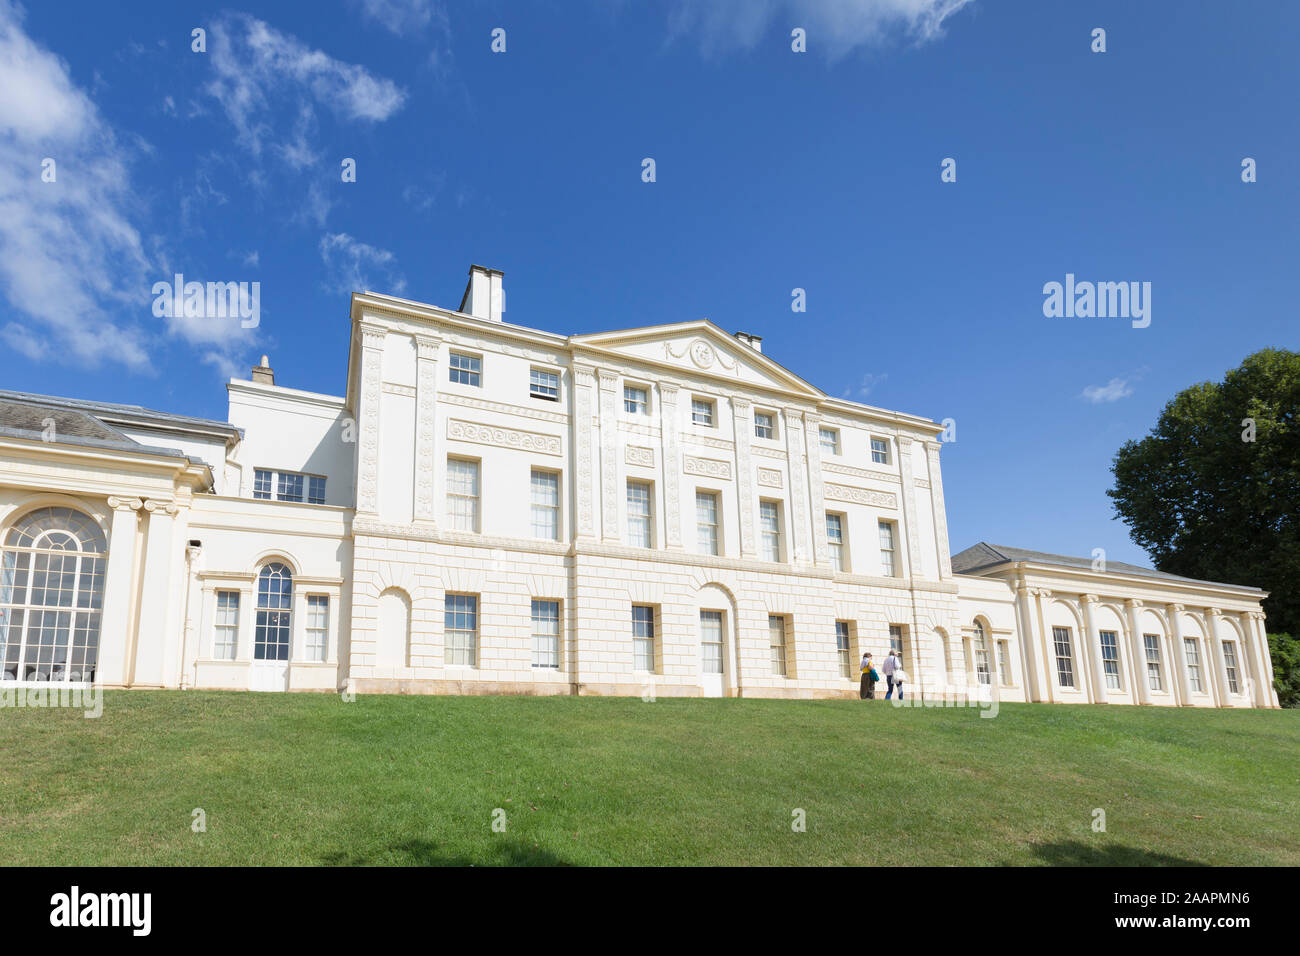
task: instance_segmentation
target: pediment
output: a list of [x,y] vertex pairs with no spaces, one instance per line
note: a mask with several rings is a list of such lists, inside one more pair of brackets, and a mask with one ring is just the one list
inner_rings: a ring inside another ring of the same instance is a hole
[[575,336],[571,340],[574,346],[631,360],[636,364],[646,363],[735,383],[793,394],[806,399],[817,400],[825,397],[823,392],[748,345],[736,339],[706,320],[693,322]]

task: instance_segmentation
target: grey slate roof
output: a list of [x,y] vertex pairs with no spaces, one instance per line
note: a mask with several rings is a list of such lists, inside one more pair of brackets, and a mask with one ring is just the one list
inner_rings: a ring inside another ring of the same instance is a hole
[[175,448],[147,445],[126,435],[110,423],[118,423],[177,432],[218,432],[229,440],[240,437],[241,431],[228,423],[155,411],[138,406],[86,401],[4,390],[0,390],[0,434],[25,439],[43,439],[46,433],[46,422],[53,421],[55,444],[69,444],[185,458],[198,464],[207,464]]
[[[951,561],[953,573],[968,574],[978,574],[1005,564],[1027,562],[1079,570],[1092,570],[1092,558],[1067,556],[980,542],[952,556]],[[1106,561],[1106,572],[1133,575],[1186,583],[1209,584],[1219,587],[1227,587],[1259,592],[1259,588],[1189,578],[1121,562]]]

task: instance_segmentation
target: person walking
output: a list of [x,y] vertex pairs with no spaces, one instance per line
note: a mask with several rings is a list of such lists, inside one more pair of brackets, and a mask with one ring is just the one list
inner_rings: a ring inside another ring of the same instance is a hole
[[874,666],[872,655],[868,652],[864,652],[861,663],[860,699],[874,699],[874,687],[879,678]]
[[896,661],[893,673],[893,682],[898,691],[898,700],[902,701],[904,696],[904,685],[908,678],[903,666],[901,654],[896,655]]
[[[895,682],[894,675],[899,663],[895,650],[891,648],[888,655],[881,666],[881,671],[885,676],[887,684],[887,692],[886,699],[891,699],[894,690]],[[900,688],[900,700],[901,698],[901,686]]]

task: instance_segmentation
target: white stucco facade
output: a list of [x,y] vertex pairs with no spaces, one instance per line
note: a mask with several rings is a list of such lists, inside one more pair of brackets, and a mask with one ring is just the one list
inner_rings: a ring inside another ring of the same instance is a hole
[[[761,353],[759,340],[698,321],[568,337],[501,322],[502,274],[475,266],[460,308],[452,310],[366,292],[351,297],[351,353],[340,397],[275,385],[269,367],[228,385],[228,423],[0,392],[0,536],[10,577],[0,582],[0,630],[7,680],[94,680],[109,686],[425,693],[523,693],[823,697],[857,695],[859,655],[901,647],[914,695],[992,694],[1003,700],[1276,707],[1258,590],[1113,567],[1103,571],[1052,556],[982,545],[950,558],[937,425],[929,419],[832,398]],[[94,674],[58,649],[42,652],[32,622],[55,612],[67,602],[70,630],[97,631]],[[51,562],[78,569],[77,588],[56,600],[30,576]],[[57,525],[86,515],[104,540],[69,546]]]

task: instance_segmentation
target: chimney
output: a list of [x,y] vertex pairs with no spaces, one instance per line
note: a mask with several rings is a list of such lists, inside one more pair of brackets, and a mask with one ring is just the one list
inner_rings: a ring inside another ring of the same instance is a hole
[[480,319],[495,322],[502,322],[505,308],[505,300],[503,288],[503,272],[478,265],[472,265],[469,271],[469,280],[460,306],[459,311]]
[[762,353],[761,343],[763,337],[744,332],[738,332],[733,335],[738,340],[749,346],[759,353]]
[[269,356],[263,355],[261,358],[260,365],[253,367],[251,374],[251,380],[256,383],[261,383],[271,385],[275,385],[274,373],[269,363]]

